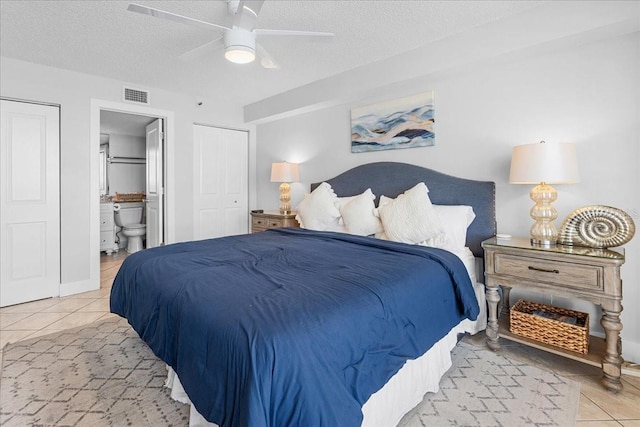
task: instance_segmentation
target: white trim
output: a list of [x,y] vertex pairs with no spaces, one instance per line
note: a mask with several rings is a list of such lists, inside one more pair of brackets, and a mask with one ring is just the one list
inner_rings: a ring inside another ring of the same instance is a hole
[[[623,359],[631,362],[636,364],[640,362],[640,343],[632,341],[626,337],[622,337],[622,341]],[[635,376],[640,378],[640,371],[637,367],[633,369],[629,369],[623,368],[623,374],[627,374]]]
[[73,289],[74,293],[98,289],[100,285],[99,208],[100,199],[99,190],[99,166],[100,118],[100,111],[105,110],[163,118],[165,123],[165,135],[166,161],[165,178],[166,186],[164,194],[166,203],[165,232],[165,243],[171,243],[175,241],[175,191],[174,134],[175,122],[173,111],[156,109],[145,106],[95,99],[91,99],[90,138],[90,159],[91,163],[90,174],[90,232],[90,275],[89,280],[60,285],[62,294],[62,285],[66,289]]
[[31,100],[19,98],[16,98],[0,96],[1,100],[17,102],[32,104],[46,106],[56,107],[60,108],[61,104],[47,102],[41,101]]

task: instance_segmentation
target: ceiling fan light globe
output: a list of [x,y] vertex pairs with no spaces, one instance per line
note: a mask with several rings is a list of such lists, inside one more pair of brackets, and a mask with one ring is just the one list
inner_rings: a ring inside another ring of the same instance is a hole
[[249,63],[255,60],[255,33],[239,28],[234,27],[233,29],[224,32],[223,36],[225,48],[225,58],[231,62],[241,64]]
[[225,57],[228,61],[239,64],[246,64],[251,62],[255,60],[255,51],[249,47],[243,46],[231,46],[226,48],[225,49]]

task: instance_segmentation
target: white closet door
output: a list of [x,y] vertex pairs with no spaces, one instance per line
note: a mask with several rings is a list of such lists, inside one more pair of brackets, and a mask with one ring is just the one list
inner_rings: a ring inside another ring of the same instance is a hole
[[59,295],[60,281],[60,213],[59,190],[59,107],[1,100],[0,175],[0,307]]
[[248,233],[248,132],[198,125],[194,125],[194,240]]

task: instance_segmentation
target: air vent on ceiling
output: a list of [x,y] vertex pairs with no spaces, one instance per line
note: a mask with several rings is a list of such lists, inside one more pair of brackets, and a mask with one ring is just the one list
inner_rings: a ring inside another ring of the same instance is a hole
[[149,105],[149,93],[146,91],[132,88],[128,87],[123,87],[123,97],[124,101],[131,102]]

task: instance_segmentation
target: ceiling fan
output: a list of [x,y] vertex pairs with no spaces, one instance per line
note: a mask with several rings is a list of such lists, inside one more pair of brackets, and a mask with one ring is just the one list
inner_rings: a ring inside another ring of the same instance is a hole
[[255,29],[258,15],[265,0],[227,0],[228,13],[233,17],[231,26],[223,25],[200,20],[134,3],[129,4],[127,11],[134,12],[211,30],[222,31],[221,36],[182,55],[181,58],[186,60],[212,49],[224,47],[226,59],[234,63],[243,64],[249,63],[255,60],[257,49],[263,68],[275,69],[279,68],[278,64],[260,44],[256,42],[256,38],[260,38],[276,36],[293,36],[311,39],[330,39],[335,34],[325,32],[266,29]]

